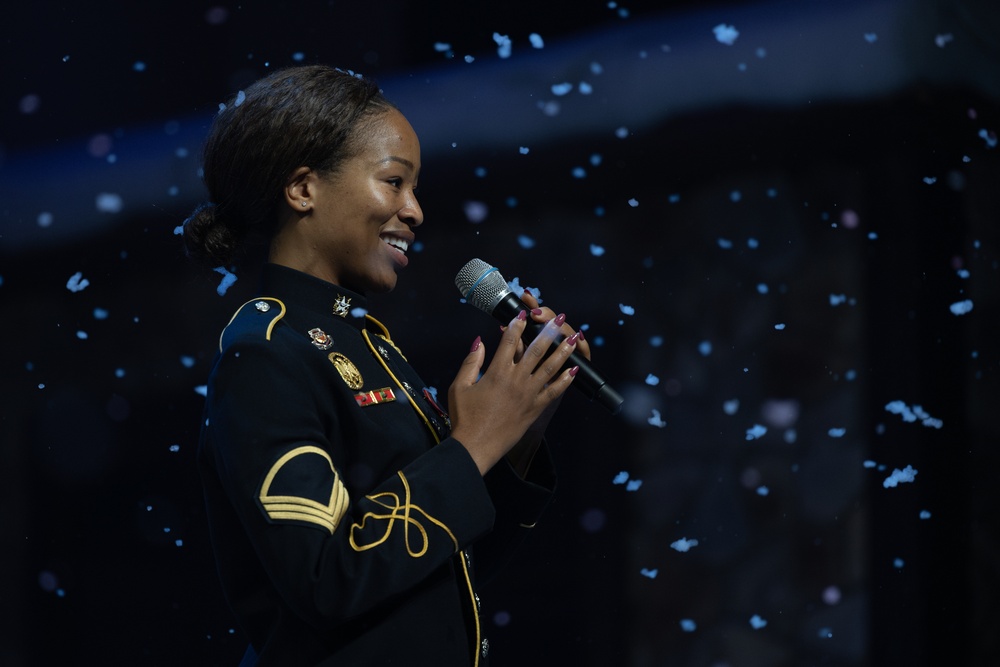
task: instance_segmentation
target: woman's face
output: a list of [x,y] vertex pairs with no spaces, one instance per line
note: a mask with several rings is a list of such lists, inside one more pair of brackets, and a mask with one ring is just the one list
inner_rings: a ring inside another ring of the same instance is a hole
[[420,168],[420,148],[415,132],[401,113],[393,109],[371,120],[360,140],[362,147],[357,155],[345,161],[337,173],[314,181],[312,208],[302,223],[306,223],[312,261],[305,270],[318,277],[363,294],[385,292],[394,289],[398,271],[407,266],[407,251],[414,241],[414,229],[423,222],[423,214],[415,195]]

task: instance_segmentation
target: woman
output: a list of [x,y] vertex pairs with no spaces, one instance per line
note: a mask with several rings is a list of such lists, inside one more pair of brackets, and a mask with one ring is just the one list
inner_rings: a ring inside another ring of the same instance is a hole
[[[406,252],[424,218],[415,196],[420,166],[419,143],[410,125],[370,81],[338,70],[316,66],[277,71],[239,94],[216,117],[204,151],[204,177],[212,202],[197,209],[183,227],[188,253],[212,266],[228,265],[252,235],[270,241],[260,296],[241,306],[223,332],[209,383],[199,454],[212,539],[225,594],[250,642],[242,665],[483,665],[490,650],[479,620],[474,581],[490,575],[535,521],[551,495],[555,477],[541,434],[577,369],[559,370],[575,347],[589,355],[583,338],[526,294],[532,318],[547,325],[527,349],[519,340],[529,314],[522,312],[506,329],[492,361],[484,370],[485,346],[477,336],[449,391],[450,422],[379,321],[367,315],[367,295],[390,291],[408,262]],[[544,357],[552,342],[561,339],[553,354]]]

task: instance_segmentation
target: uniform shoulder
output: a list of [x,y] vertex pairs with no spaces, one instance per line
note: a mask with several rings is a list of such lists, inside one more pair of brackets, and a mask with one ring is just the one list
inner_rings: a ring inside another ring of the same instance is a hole
[[220,335],[219,342],[220,352],[236,341],[270,341],[276,324],[287,314],[285,304],[279,299],[271,297],[258,297],[245,303],[238,308]]

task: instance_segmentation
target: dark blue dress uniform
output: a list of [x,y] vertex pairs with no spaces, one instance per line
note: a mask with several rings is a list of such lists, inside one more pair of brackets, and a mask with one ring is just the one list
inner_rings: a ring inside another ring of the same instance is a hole
[[544,445],[524,480],[503,460],[483,478],[463,445],[450,437],[447,417],[379,322],[355,310],[367,308],[363,296],[285,267],[268,264],[264,271],[262,295],[241,306],[221,335],[220,348],[209,382],[199,455],[212,540],[225,595],[250,641],[242,666],[484,665],[490,650],[479,615],[475,583],[500,567],[548,502],[556,479]]

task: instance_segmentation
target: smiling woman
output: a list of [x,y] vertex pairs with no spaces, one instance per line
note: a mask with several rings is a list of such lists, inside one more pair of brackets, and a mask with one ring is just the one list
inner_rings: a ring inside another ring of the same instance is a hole
[[[199,207],[182,228],[189,256],[227,267],[256,234],[270,247],[259,295],[239,308],[222,334],[210,378],[198,456],[210,530],[226,597],[250,643],[242,665],[485,665],[490,644],[482,634],[475,583],[495,572],[536,521],[552,495],[555,477],[542,433],[578,369],[559,370],[575,348],[589,357],[588,344],[556,314],[525,294],[534,321],[546,323],[539,337],[525,348],[520,339],[530,313],[523,311],[508,325],[497,353],[484,372],[485,348],[477,336],[449,391],[450,417],[411,367],[385,327],[368,314],[367,296],[393,290],[423,216],[415,195],[420,169],[420,144],[408,121],[364,78],[322,66],[278,71],[241,92],[217,115],[204,150],[205,181],[213,202]],[[565,337],[547,358],[550,340]]]
[[357,153],[331,175],[325,175],[304,166],[296,169],[283,193],[288,206],[284,210],[280,230],[272,242],[271,262],[297,269],[363,294],[390,291],[396,284],[396,271],[407,266],[406,250],[414,238],[413,230],[423,222],[423,215],[415,195],[420,162],[419,143],[413,130],[400,112],[390,109],[367,121],[366,141],[357,149]]

